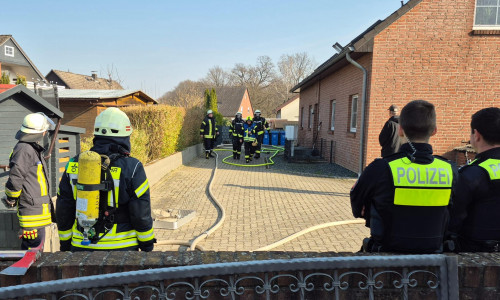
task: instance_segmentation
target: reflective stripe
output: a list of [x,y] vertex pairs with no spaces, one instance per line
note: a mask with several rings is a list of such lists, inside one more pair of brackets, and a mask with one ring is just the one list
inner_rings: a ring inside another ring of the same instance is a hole
[[48,225],[52,224],[51,223],[51,216],[50,212],[48,208],[48,204],[42,204],[43,210],[42,214],[40,215],[20,215],[18,211],[17,215],[19,220],[20,226],[24,228],[35,227],[40,227]]
[[478,165],[487,171],[491,180],[499,180],[500,178],[500,160],[496,159],[487,159],[487,160],[479,164]]
[[108,249],[108,250],[124,248],[138,246],[138,241],[135,239],[133,240],[122,242],[113,242],[107,243],[99,241],[99,243],[97,244],[91,244],[87,246],[81,245],[81,242],[74,240],[72,240],[71,245],[79,248],[94,249],[101,249],[103,250]]
[[20,197],[22,190],[16,191],[12,191],[6,188],[5,190],[5,194],[9,197],[16,198]]
[[149,185],[148,180],[147,178],[141,185],[140,187],[135,190],[135,192],[138,198],[139,198],[149,189]]
[[394,205],[419,206],[445,206],[449,204],[451,192],[451,187],[453,179],[453,172],[450,164],[442,160],[436,159],[430,164],[424,165],[413,163],[405,157],[389,162],[395,188],[394,201]]
[[72,235],[72,229],[68,229],[70,230],[62,231],[60,230],[58,231],[59,239],[63,241],[67,241],[67,240],[71,239]]
[[112,167],[110,170],[112,177],[115,189],[114,193],[113,194],[110,190],[108,193],[108,206],[114,207],[118,208],[118,201],[115,201],[114,196],[116,192],[116,195],[119,195],[119,189],[121,172],[121,168],[117,167]]
[[43,171],[43,166],[41,162],[38,162],[37,169],[37,179],[40,186],[41,194],[41,196],[46,196],[47,194],[47,186],[44,172]]
[[83,240],[83,236],[81,232],[77,230],[76,220],[72,229],[73,235],[71,244],[76,247],[82,248],[93,249],[117,249],[129,247],[138,246],[138,242],[136,232],[132,230],[116,233],[117,224],[114,224],[112,229],[96,244],[91,244],[87,246],[81,245],[81,241]]
[[151,240],[154,238],[154,233],[153,228],[145,232],[138,232],[137,230],[137,237],[139,241],[144,242]]

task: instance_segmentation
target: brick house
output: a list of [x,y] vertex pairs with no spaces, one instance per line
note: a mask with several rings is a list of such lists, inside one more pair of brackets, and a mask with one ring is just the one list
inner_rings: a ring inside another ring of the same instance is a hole
[[[436,106],[438,121],[438,132],[430,141],[435,153],[453,159],[453,149],[469,139],[470,129],[470,116],[479,108],[500,105],[500,3],[484,6],[485,1],[459,0],[411,0],[383,21],[378,21],[344,47],[335,44],[339,52],[322,64],[309,76],[291,90],[300,94],[299,144],[311,147],[315,138],[335,145],[335,162],[357,173],[381,154],[377,136],[388,117],[387,109],[392,103],[402,107],[411,100],[420,99],[428,100]],[[356,62],[366,70],[366,96],[363,123],[363,71],[348,61]],[[361,135],[365,136],[361,148]]]
[[253,110],[248,91],[245,87],[217,87],[216,91],[218,107],[218,111],[222,114],[222,116],[230,120],[234,119],[236,112],[241,111],[244,119],[249,116],[253,117]]

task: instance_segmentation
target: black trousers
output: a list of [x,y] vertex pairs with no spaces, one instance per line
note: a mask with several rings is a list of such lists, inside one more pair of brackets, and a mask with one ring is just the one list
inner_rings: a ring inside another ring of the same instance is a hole
[[251,141],[246,141],[244,142],[245,146],[245,158],[250,158],[255,152],[255,147],[253,146],[252,145],[253,142]]
[[[39,246],[41,242],[45,241],[45,227],[41,227],[43,228],[37,228],[37,237],[33,239],[28,239],[22,238],[21,247],[22,250],[29,250],[30,248],[34,248]],[[30,231],[33,229],[26,229],[26,231]]]
[[257,138],[258,144],[255,148],[255,153],[259,155],[260,155],[262,147],[263,140],[264,138],[264,134],[260,134],[262,135],[257,135]]
[[215,139],[209,138],[204,138],[204,143],[205,151],[208,152],[212,151],[214,147],[215,141]]
[[232,139],[233,147],[233,154],[241,154],[241,149],[243,142],[240,142],[240,140],[243,141],[243,138],[233,136],[233,141]]

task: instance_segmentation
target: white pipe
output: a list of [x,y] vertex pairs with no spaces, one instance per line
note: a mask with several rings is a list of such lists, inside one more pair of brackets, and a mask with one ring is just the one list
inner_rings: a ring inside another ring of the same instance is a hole
[[352,224],[364,224],[366,220],[362,220],[354,219],[352,220],[337,221],[333,222],[325,223],[310,227],[289,236],[274,243],[264,247],[254,250],[255,251],[268,251],[301,236],[312,231],[328,227],[343,225]]

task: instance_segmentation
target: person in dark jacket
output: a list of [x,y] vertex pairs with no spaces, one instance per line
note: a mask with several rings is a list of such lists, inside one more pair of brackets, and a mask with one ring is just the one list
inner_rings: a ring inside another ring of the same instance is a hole
[[500,248],[500,109],[495,107],[489,107],[476,112],[472,117],[470,142],[477,154],[474,161],[459,170],[459,176],[456,195],[451,213],[450,228],[450,238],[455,241],[456,251],[479,252],[498,252]]
[[[100,192],[99,218],[94,227],[95,234],[93,242],[87,245],[82,242],[84,238],[83,231],[75,216],[76,210],[77,181],[79,170],[78,156],[71,159],[61,179],[58,193],[56,214],[59,233],[61,251],[130,250],[152,251],[156,242],[153,227],[153,220],[151,216],[150,190],[148,180],[142,162],[130,156],[131,144],[130,145],[131,124],[126,114],[117,108],[112,107],[105,110],[97,116],[94,127],[94,133],[93,146],[90,150],[110,159],[109,173],[101,172],[101,178],[107,178],[113,188]],[[111,174],[110,178],[105,174]]]
[[398,114],[399,108],[395,105],[391,105],[388,110],[390,118],[385,122],[384,126],[379,135],[379,142],[381,146],[381,156],[384,157],[391,155],[397,152],[400,146],[400,138],[398,133],[399,129],[399,118]]
[[443,252],[443,242],[449,219],[449,207],[452,203],[453,191],[457,177],[456,167],[448,161],[440,157],[433,156],[432,146],[428,144],[429,138],[436,133],[436,117],[434,105],[424,100],[416,100],[406,104],[401,113],[399,135],[407,137],[407,143],[402,145],[399,152],[387,157],[373,161],[363,172],[350,192],[351,204],[354,217],[366,219],[366,225],[371,231],[371,238],[363,240],[363,250],[370,252],[435,253]]
[[252,159],[253,156],[255,152],[255,146],[253,145],[256,141],[256,137],[257,138],[255,129],[256,129],[255,125],[252,121],[252,117],[248,116],[244,125],[244,135],[245,151],[245,155],[246,163],[249,163]]
[[38,246],[44,242],[45,234],[45,227],[52,223],[51,216],[52,205],[50,192],[48,171],[44,155],[45,150],[41,143],[48,130],[54,125],[52,121],[42,113],[34,113],[26,116],[23,121],[21,128],[14,137],[19,141],[14,148],[10,157],[9,162],[10,174],[5,186],[6,199],[4,197],[4,204],[9,207],[17,207],[19,222],[22,231],[20,235],[22,239],[21,248],[25,250]]
[[241,152],[241,148],[243,143],[244,126],[244,122],[242,118],[242,113],[238,112],[232,122],[229,128],[229,132],[232,137],[233,149],[233,159],[240,159]]
[[255,132],[256,134],[257,146],[253,148],[255,148],[255,159],[257,159],[260,157],[262,145],[264,137],[265,130],[270,131],[270,127],[268,122],[267,121],[264,117],[261,117],[261,112],[260,110],[256,110],[254,114],[253,123],[255,127]]
[[219,135],[218,129],[216,126],[216,122],[212,110],[208,110],[206,116],[202,122],[200,128],[200,137],[203,138],[205,150],[205,158],[209,160],[209,157],[213,157],[213,150],[215,142],[216,136]]

